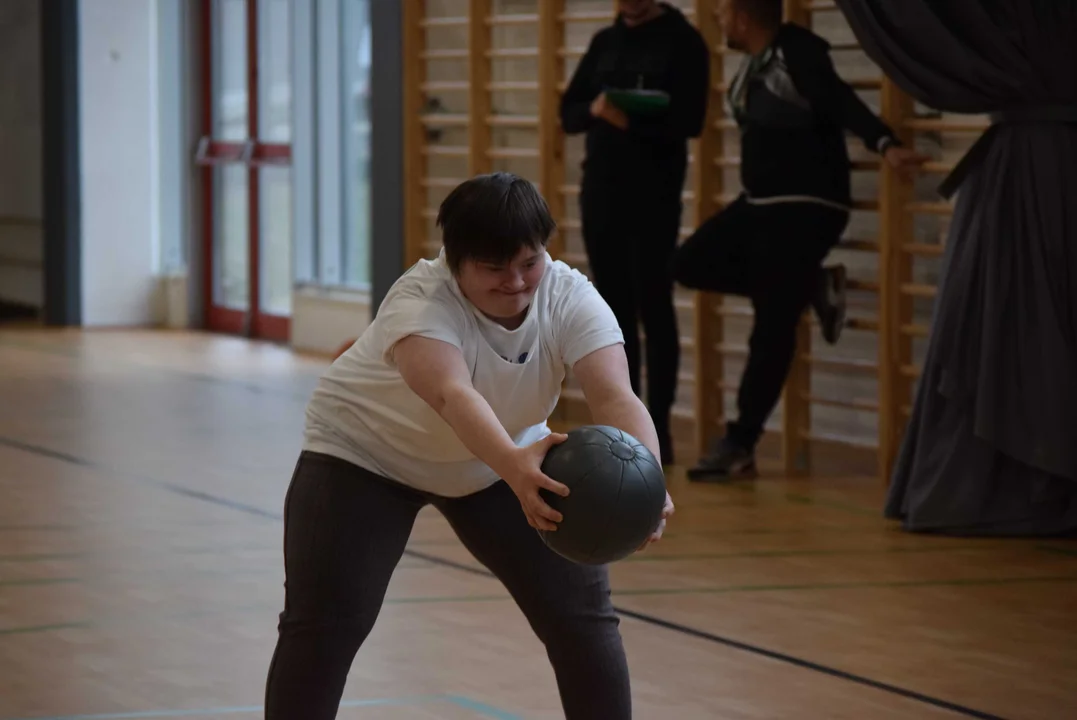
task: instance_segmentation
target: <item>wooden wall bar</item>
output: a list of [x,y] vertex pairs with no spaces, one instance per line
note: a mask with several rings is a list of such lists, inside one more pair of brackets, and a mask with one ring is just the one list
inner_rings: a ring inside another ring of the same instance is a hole
[[[912,259],[904,249],[913,242],[912,216],[906,209],[912,195],[912,184],[902,180],[885,162],[881,167],[880,190],[879,246],[879,295],[880,299],[878,353],[879,422],[879,448],[877,456],[880,474],[885,476],[897,456],[904,421],[897,409],[910,402],[911,381],[899,371],[912,364],[912,339],[901,331],[912,322],[912,299],[900,291],[911,282]],[[888,79],[884,78],[881,96],[881,115],[898,133],[904,145],[915,141],[913,134],[904,124],[913,112],[913,102]]]
[[[559,120],[559,102],[561,84],[565,71],[565,61],[560,51],[564,44],[564,30],[562,18],[565,11],[565,0],[540,0],[538,11],[538,90],[539,140],[540,166],[538,183],[555,218],[564,218],[564,197],[558,190],[563,183],[564,171],[564,155],[563,140]],[[564,253],[564,239],[559,229],[550,244],[551,256],[558,257]]]
[[[726,140],[725,105],[725,50],[719,25],[712,0],[697,0],[695,7],[697,25],[711,50],[710,59],[711,94],[703,133],[695,144],[695,154],[712,161],[701,163],[697,181],[697,215],[701,222],[721,210],[726,167],[732,167],[726,151],[732,144]],[[710,293],[697,293],[695,300],[695,337],[698,350],[695,356],[695,443],[698,450],[704,450],[715,436],[720,435],[725,418],[724,359],[721,350],[724,340],[722,316],[722,296]]]
[[[981,118],[947,118],[911,102],[866,58],[837,8],[825,0],[785,0],[787,20],[807,25],[831,42],[834,62],[842,76],[910,143],[939,157],[916,182],[904,181],[850,136],[855,208],[846,236],[827,262],[844,262],[850,273],[850,320],[841,342],[832,348],[821,340],[814,318],[807,312],[798,335],[798,352],[783,396],[760,452],[780,460],[786,474],[802,474],[836,451],[851,466],[887,479],[907,420],[926,339],[950,205],[937,199],[933,188],[984,126]],[[583,138],[564,136],[558,121],[559,96],[594,33],[614,20],[614,0],[405,0],[406,205],[407,265],[436,254],[440,243],[433,222],[439,202],[450,189],[470,175],[503,168],[534,180],[546,198],[560,227],[549,249],[554,256],[587,273],[578,213],[578,188]],[[691,293],[677,288],[676,301],[682,338],[682,364],[674,422],[678,462],[689,463],[720,431],[725,419],[735,412],[735,392],[745,360],[752,316],[750,304],[740,298]],[[691,143],[690,168],[683,196],[682,238],[739,194],[738,130],[725,111],[724,91],[743,58],[724,46],[712,0],[681,0],[676,3],[699,27],[710,47],[713,90],[704,134]],[[570,377],[558,412],[566,422],[589,422],[581,392]]]
[[[812,318],[810,308],[802,319],[797,332],[796,350],[783,394],[782,433],[781,457],[786,475],[804,475],[809,473],[812,465],[811,458],[811,393],[813,369],[811,364],[812,342],[811,326]],[[808,27],[812,26],[811,13],[801,0],[784,0],[784,13],[786,21]]]

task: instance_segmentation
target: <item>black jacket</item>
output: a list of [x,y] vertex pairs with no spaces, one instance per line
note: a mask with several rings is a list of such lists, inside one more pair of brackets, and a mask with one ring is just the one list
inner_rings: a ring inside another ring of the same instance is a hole
[[[560,112],[562,127],[567,134],[586,133],[586,157],[583,164],[585,179],[669,188],[679,196],[685,175],[688,139],[698,137],[702,130],[709,96],[710,62],[707,46],[702,36],[678,9],[662,2],[665,12],[653,20],[636,27],[627,27],[619,16],[613,25],[598,32],[593,38],[562,97]],[[660,117],[629,116],[629,129],[623,131],[590,115],[590,105],[601,92],[607,88],[624,89],[640,88],[663,90],[671,95],[670,108]]]
[[867,107],[852,88],[837,75],[829,54],[829,44],[806,28],[793,24],[784,24],[769,49],[756,58],[746,58],[730,86],[727,97],[741,131],[741,181],[746,192],[752,197],[770,197],[788,195],[808,195],[846,204],[851,202],[850,164],[845,135],[847,129],[860,138],[869,149],[879,153],[896,140],[892,131]]

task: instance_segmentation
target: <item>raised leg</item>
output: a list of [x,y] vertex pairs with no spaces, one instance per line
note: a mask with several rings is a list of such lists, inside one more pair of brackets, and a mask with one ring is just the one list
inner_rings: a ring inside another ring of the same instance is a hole
[[672,264],[673,279],[684,287],[695,290],[752,297],[766,280],[768,248],[762,246],[757,237],[756,209],[740,198],[718,213],[707,219],[678,248]]
[[727,425],[726,436],[717,440],[713,452],[688,471],[688,478],[697,480],[755,476],[754,449],[781,394],[795,352],[797,327],[804,310],[810,303],[818,309],[827,341],[836,342],[844,314],[844,277],[841,270],[828,272],[819,267],[830,248],[837,243],[849,218],[845,212],[811,202],[752,205],[741,199],[706,222],[682,247],[675,266],[678,280],[693,288],[749,297],[755,310],[748,355],[737,396],[738,418]]

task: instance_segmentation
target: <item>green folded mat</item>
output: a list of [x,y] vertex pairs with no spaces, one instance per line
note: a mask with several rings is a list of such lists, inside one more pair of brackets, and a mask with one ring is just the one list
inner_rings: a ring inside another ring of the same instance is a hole
[[619,89],[605,90],[607,99],[616,107],[627,113],[638,113],[642,114],[659,113],[668,109],[670,102],[670,97],[668,93],[658,90],[634,89],[623,90]]

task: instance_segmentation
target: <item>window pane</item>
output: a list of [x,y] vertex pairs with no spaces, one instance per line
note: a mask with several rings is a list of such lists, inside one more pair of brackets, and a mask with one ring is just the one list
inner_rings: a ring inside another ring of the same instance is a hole
[[269,143],[288,143],[292,138],[292,111],[291,84],[292,64],[291,39],[291,0],[262,0],[259,4],[259,83],[259,132],[261,141]]
[[294,247],[294,280],[301,284],[313,283],[317,277],[316,234],[317,230],[316,161],[315,113],[316,85],[314,78],[316,46],[315,29],[315,2],[297,2],[292,4],[291,21],[292,75],[291,86],[293,126],[291,130],[292,160],[292,202],[293,206],[292,231]]
[[259,169],[260,211],[260,261],[262,265],[260,280],[260,303],[262,311],[272,314],[286,316],[291,314],[292,304],[292,271],[291,254],[293,227],[291,214],[292,172],[289,167],[265,167]]
[[157,200],[159,209],[158,228],[160,247],[157,272],[167,274],[187,269],[188,239],[184,201],[187,178],[190,171],[188,163],[186,129],[183,121],[186,109],[184,98],[186,90],[183,17],[186,12],[182,0],[161,0],[157,5],[157,55],[158,69],[157,80],[158,126],[160,155]]
[[[292,141],[292,0],[258,0],[258,41],[259,62],[258,85],[258,133],[260,142],[279,150]],[[263,312],[285,316],[291,314],[293,239],[292,171],[290,167],[263,167],[258,170],[259,208],[260,306]]]
[[213,299],[216,304],[227,308],[244,310],[249,307],[249,188],[247,167],[240,165],[225,165],[215,169],[213,186],[215,198],[214,217],[215,224],[214,261],[215,274]]
[[368,286],[370,282],[370,239],[371,217],[370,194],[370,117],[369,113],[371,50],[369,0],[341,0],[343,25],[341,34],[342,46],[342,111],[344,241],[342,247],[345,284],[352,286]]
[[[244,310],[249,308],[249,185],[247,168],[239,163],[217,167],[214,171],[214,230],[213,247],[214,259],[213,302],[224,307]],[[248,138],[247,33],[246,0],[215,0],[213,7],[215,15],[213,46],[213,135],[219,141],[242,142]]]
[[214,27],[217,31],[214,38],[214,101],[213,114],[215,139],[223,141],[245,141],[248,136],[247,58],[247,20],[245,0],[217,0],[214,7],[217,15]]

